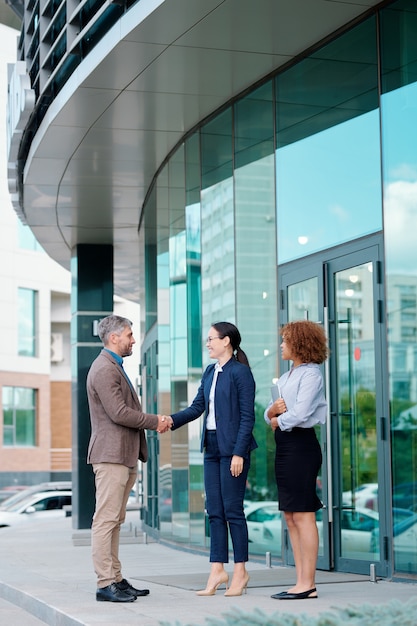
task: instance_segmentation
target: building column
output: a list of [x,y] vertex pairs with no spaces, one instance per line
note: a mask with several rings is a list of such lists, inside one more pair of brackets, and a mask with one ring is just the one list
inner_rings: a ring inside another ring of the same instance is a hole
[[94,477],[91,466],[86,461],[91,429],[86,388],[86,378],[91,364],[102,348],[102,344],[97,334],[97,325],[99,320],[113,312],[113,245],[80,244],[73,249],[71,265],[72,280],[71,301],[71,356],[72,378],[72,523],[74,529],[86,529],[91,527],[95,504],[95,496]]

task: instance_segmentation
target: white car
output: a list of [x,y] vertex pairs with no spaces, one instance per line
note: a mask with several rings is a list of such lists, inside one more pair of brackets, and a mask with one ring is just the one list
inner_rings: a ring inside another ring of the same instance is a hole
[[341,533],[342,555],[347,557],[351,556],[355,553],[366,554],[370,553],[371,541],[371,535],[374,529],[379,526],[379,516],[377,511],[365,508],[357,507],[353,510],[343,510],[341,521]]
[[26,494],[26,496],[9,502],[7,507],[5,501],[0,511],[0,528],[12,526],[20,524],[29,523],[36,520],[50,519],[56,517],[65,517],[66,514],[63,507],[71,505],[72,499],[72,490],[52,490],[50,491],[38,492]]
[[[371,537],[372,532],[378,525],[378,513],[369,509],[358,508],[354,510],[345,510],[342,512],[341,529],[342,555],[347,556],[353,553],[370,553]],[[275,555],[281,555],[281,534],[282,530],[281,517],[270,521],[266,521],[263,526],[263,543],[267,545],[269,550]],[[322,509],[316,513],[320,549],[323,545],[323,536]]]
[[249,542],[256,545],[256,548],[267,551],[271,549],[269,537],[265,537],[264,530],[266,524],[272,524],[274,529],[274,534],[281,536],[281,514],[279,510],[277,501],[261,501],[259,502],[249,502],[245,503],[245,514],[248,528]]
[[[399,571],[409,572],[414,570],[417,563],[417,515],[408,509],[393,508],[393,541],[395,569]],[[377,554],[380,548],[379,544],[380,540],[379,528],[377,526],[371,534],[371,552]]]
[[353,496],[351,491],[343,492],[343,506],[351,506],[372,509],[377,510],[378,483],[364,483],[354,489]]
[[415,571],[417,560],[417,515],[413,514],[412,516],[394,525],[393,530],[394,537],[393,541],[395,569],[404,572],[411,572]]

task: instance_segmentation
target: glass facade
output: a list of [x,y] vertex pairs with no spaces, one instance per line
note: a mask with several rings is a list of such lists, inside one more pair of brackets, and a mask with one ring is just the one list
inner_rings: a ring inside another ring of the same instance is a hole
[[[401,1],[381,12],[381,104],[384,192],[384,221],[387,287],[387,328],[389,344],[389,384],[393,483],[392,500],[393,508],[406,508],[417,512],[417,281],[417,260],[413,234],[417,216],[417,161],[415,148],[417,140],[417,10],[414,3]],[[395,569],[407,572],[417,572],[417,546],[415,538],[416,521],[413,517],[395,524],[393,538]]]
[[305,59],[276,78],[277,100],[277,176],[278,262],[283,263],[379,230],[382,226],[381,189],[376,31],[376,18],[372,17]]
[[[259,446],[253,455],[247,488],[248,522],[261,525],[260,539],[251,543],[251,553],[281,555],[281,521],[271,505],[276,502],[273,436],[262,420],[272,381],[279,373],[278,330],[285,297],[289,299],[288,319],[301,318],[308,309],[315,320],[322,321],[317,296],[324,277],[319,272],[282,289],[281,272],[301,260],[316,259],[319,254],[336,259],[348,245],[380,236],[385,242],[386,261],[357,261],[355,277],[348,264],[334,271],[335,307],[340,323],[337,330],[332,385],[338,385],[339,410],[346,415],[337,426],[340,475],[333,481],[345,499],[339,518],[341,551],[346,569],[350,558],[365,561],[394,556],[393,570],[417,573],[417,547],[403,551],[408,532],[417,524],[417,377],[417,265],[413,226],[417,215],[417,161],[415,157],[417,93],[417,11],[412,1],[400,0],[380,10],[247,93],[208,120],[177,148],[159,173],[144,209],[140,235],[144,245],[145,329],[144,355],[147,369],[157,375],[157,386],[146,390],[146,409],[154,410],[156,392],[160,410],[171,413],[191,404],[208,358],[203,342],[213,321],[226,320],[236,323],[242,333],[242,347],[247,354],[257,383],[255,436]],[[148,493],[148,510],[157,498],[156,515],[147,520],[161,535],[189,545],[207,546],[209,542],[204,506],[202,456],[199,451],[201,423],[197,421],[164,437],[159,456],[159,478]],[[385,441],[380,412],[378,359],[390,391],[383,409],[390,425],[392,454],[380,441]],[[392,462],[392,486],[388,478],[378,502],[393,502],[385,511],[388,522],[379,527],[377,497],[380,468]],[[369,512],[362,526],[355,507],[357,491],[366,485],[370,496],[362,501]],[[380,330],[374,335],[375,322],[386,326],[388,354],[381,353]],[[378,531],[387,533],[386,554],[381,557]],[[351,399],[360,418],[355,424],[347,415]],[[360,535],[363,547],[351,548],[351,531]],[[378,289],[384,283],[385,302],[381,301]],[[262,510],[253,506],[262,501]]]

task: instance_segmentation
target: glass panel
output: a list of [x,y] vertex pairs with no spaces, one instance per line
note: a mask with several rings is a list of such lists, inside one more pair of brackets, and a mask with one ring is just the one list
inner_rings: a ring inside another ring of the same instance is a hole
[[416,156],[417,134],[417,17],[415,1],[400,1],[381,11],[381,67],[383,95],[381,99],[382,143],[383,148],[385,245],[388,301],[389,385],[391,417],[393,497],[394,522],[393,535],[395,569],[409,573],[417,573],[417,551],[415,517],[402,521],[396,520],[396,511],[407,509],[415,514],[417,507],[417,255],[414,232],[417,215],[417,171]]
[[[169,248],[170,252],[169,265],[170,289],[170,359],[171,395],[173,406],[178,407],[188,406],[187,389],[188,363],[187,358],[188,351],[187,346],[188,341],[187,332],[187,264],[185,208],[184,146],[181,146],[169,161],[168,167],[169,185],[168,189],[169,205]],[[189,514],[188,453],[188,428],[182,428],[172,434],[172,534],[176,541],[183,542],[189,542],[190,526]]]
[[382,223],[377,62],[375,18],[372,17],[277,77],[277,151],[278,261],[282,263],[381,229]]
[[377,453],[374,318],[373,271],[372,263],[368,263],[335,273],[336,315],[336,351],[334,355],[337,360],[339,445],[342,502],[339,510],[340,556],[347,558],[367,560],[378,558],[378,545],[373,546],[376,553],[371,554],[371,535],[378,527],[378,460]]
[[306,319],[314,321],[319,321],[318,302],[317,293],[318,295],[318,280],[317,276],[312,278],[292,285],[288,288],[288,321],[293,321],[302,319]]
[[144,228],[141,229],[144,254],[143,262],[140,264],[141,278],[140,284],[145,286],[142,295],[142,299],[145,303],[144,311],[145,315],[144,323],[146,332],[150,330],[157,320],[157,257],[156,248],[157,244],[156,239],[156,217],[157,213],[156,206],[156,189],[154,188],[148,200],[144,210]]
[[[188,377],[186,395],[190,402],[194,397],[201,379],[202,361],[201,292],[201,205],[200,201],[201,185],[200,146],[199,135],[195,134],[185,142],[185,168],[186,202],[185,215],[186,225],[187,269],[187,294],[188,344]],[[203,456],[200,452],[201,419],[188,425],[189,500],[190,518],[190,542],[195,545],[205,546],[206,540],[206,522],[204,493]]]
[[[152,288],[157,306],[158,324],[156,331],[157,339],[152,346],[150,369],[148,373],[154,380],[150,384],[153,395],[151,399],[156,410],[155,398],[159,397],[159,410],[170,413],[172,404],[171,391],[171,330],[170,326],[171,318],[170,285],[170,261],[169,182],[169,171],[167,165],[159,175],[155,191],[155,203],[154,207],[156,218],[155,224],[156,280]],[[152,504],[154,510],[158,511],[161,536],[171,531],[169,510],[170,510],[172,494],[171,435],[167,432],[158,442],[156,433],[149,431],[148,438],[153,437],[154,463],[154,471],[158,478],[156,485],[154,476],[152,486],[154,490],[152,495],[158,497],[158,505]],[[153,218],[149,218],[152,225]],[[155,519],[151,524],[155,526]],[[151,242],[151,233],[148,234]]]
[[[319,315],[318,286],[318,278],[315,277],[290,285],[287,290],[288,306],[288,322],[303,319],[307,319],[311,321],[320,322]],[[327,522],[323,518],[322,510],[318,510],[316,514],[317,523],[319,534],[319,557],[323,556],[324,550],[324,546],[323,539],[324,535],[323,530],[323,524]],[[317,477],[317,493],[320,500],[323,500],[322,488],[323,480],[323,476],[324,454],[323,456],[323,464]],[[324,450],[323,440],[324,432],[320,426],[315,427],[316,435],[322,449]]]
[[[252,456],[246,496],[251,553],[260,554],[270,551],[277,555],[281,554],[281,521],[277,510],[275,478],[273,464],[275,445],[272,429],[266,429],[263,414],[269,399],[272,380],[277,374],[277,353],[278,337],[277,306],[275,201],[274,180],[274,130],[273,83],[269,82],[235,104],[234,124],[235,150],[234,164],[236,280],[236,300],[237,324],[242,336],[242,347],[248,356],[256,382],[255,414],[256,418],[254,432],[259,448]],[[277,533],[279,544],[275,543]],[[261,523],[263,514],[265,523]]]
[[3,387],[2,395],[3,413],[3,446],[32,446],[36,445],[36,393],[35,389],[14,387]]
[[34,445],[35,437],[34,408],[30,409],[26,409],[16,410],[16,432],[15,445],[20,446],[30,446]]
[[[232,114],[230,108],[201,129],[201,153],[202,175],[201,209],[202,297],[202,327],[204,336],[214,321],[225,320],[235,322],[235,294],[234,205],[234,190],[232,166]],[[203,356],[208,360],[207,351],[203,351]]]
[[19,356],[28,356],[32,357],[36,356],[36,292],[32,290],[23,288],[18,288],[18,352]]
[[196,134],[185,143],[185,159],[186,206],[185,208],[186,230],[187,262],[187,305],[189,342],[188,343],[188,365],[191,370],[197,370],[201,372],[202,362],[201,339],[202,335],[201,320],[201,229],[200,225],[201,215],[200,195],[201,189],[200,156],[200,148],[199,135]]
[[[158,514],[161,533],[164,531],[163,503],[163,491],[159,493],[159,484],[162,483],[162,475],[164,471],[164,467],[158,467],[158,456],[159,442],[157,433],[155,431],[147,430],[148,452],[148,461],[144,469],[147,473],[147,490],[145,522],[154,528],[158,528]],[[161,373],[158,369],[158,341],[153,341],[145,353],[143,359],[142,373],[146,388],[146,408],[147,412],[154,413],[158,411],[157,395],[158,387],[158,382],[157,378]],[[165,407],[169,405],[169,396],[166,392],[160,395],[161,401],[161,412],[165,412]],[[169,453],[170,448],[166,446],[166,440],[161,437],[161,455]],[[171,483],[169,475],[166,482],[170,488]],[[162,371],[162,378],[163,382],[167,378]]]

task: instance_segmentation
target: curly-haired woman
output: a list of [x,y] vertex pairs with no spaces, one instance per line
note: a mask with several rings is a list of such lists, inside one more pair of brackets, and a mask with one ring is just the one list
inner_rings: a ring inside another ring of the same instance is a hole
[[322,453],[314,428],[315,424],[325,424],[327,409],[320,366],[327,358],[328,351],[325,333],[320,325],[312,321],[302,320],[288,323],[280,331],[282,338],[281,346],[282,360],[292,360],[292,368],[280,377],[276,386],[275,401],[272,399],[265,412],[265,419],[274,431],[276,446],[275,469],[279,509],[283,511],[288,530],[293,551],[296,571],[296,583],[290,590],[272,595],[272,598],[285,600],[317,598],[315,575],[319,543],[315,512],[323,506],[316,492],[316,481],[322,462]]

